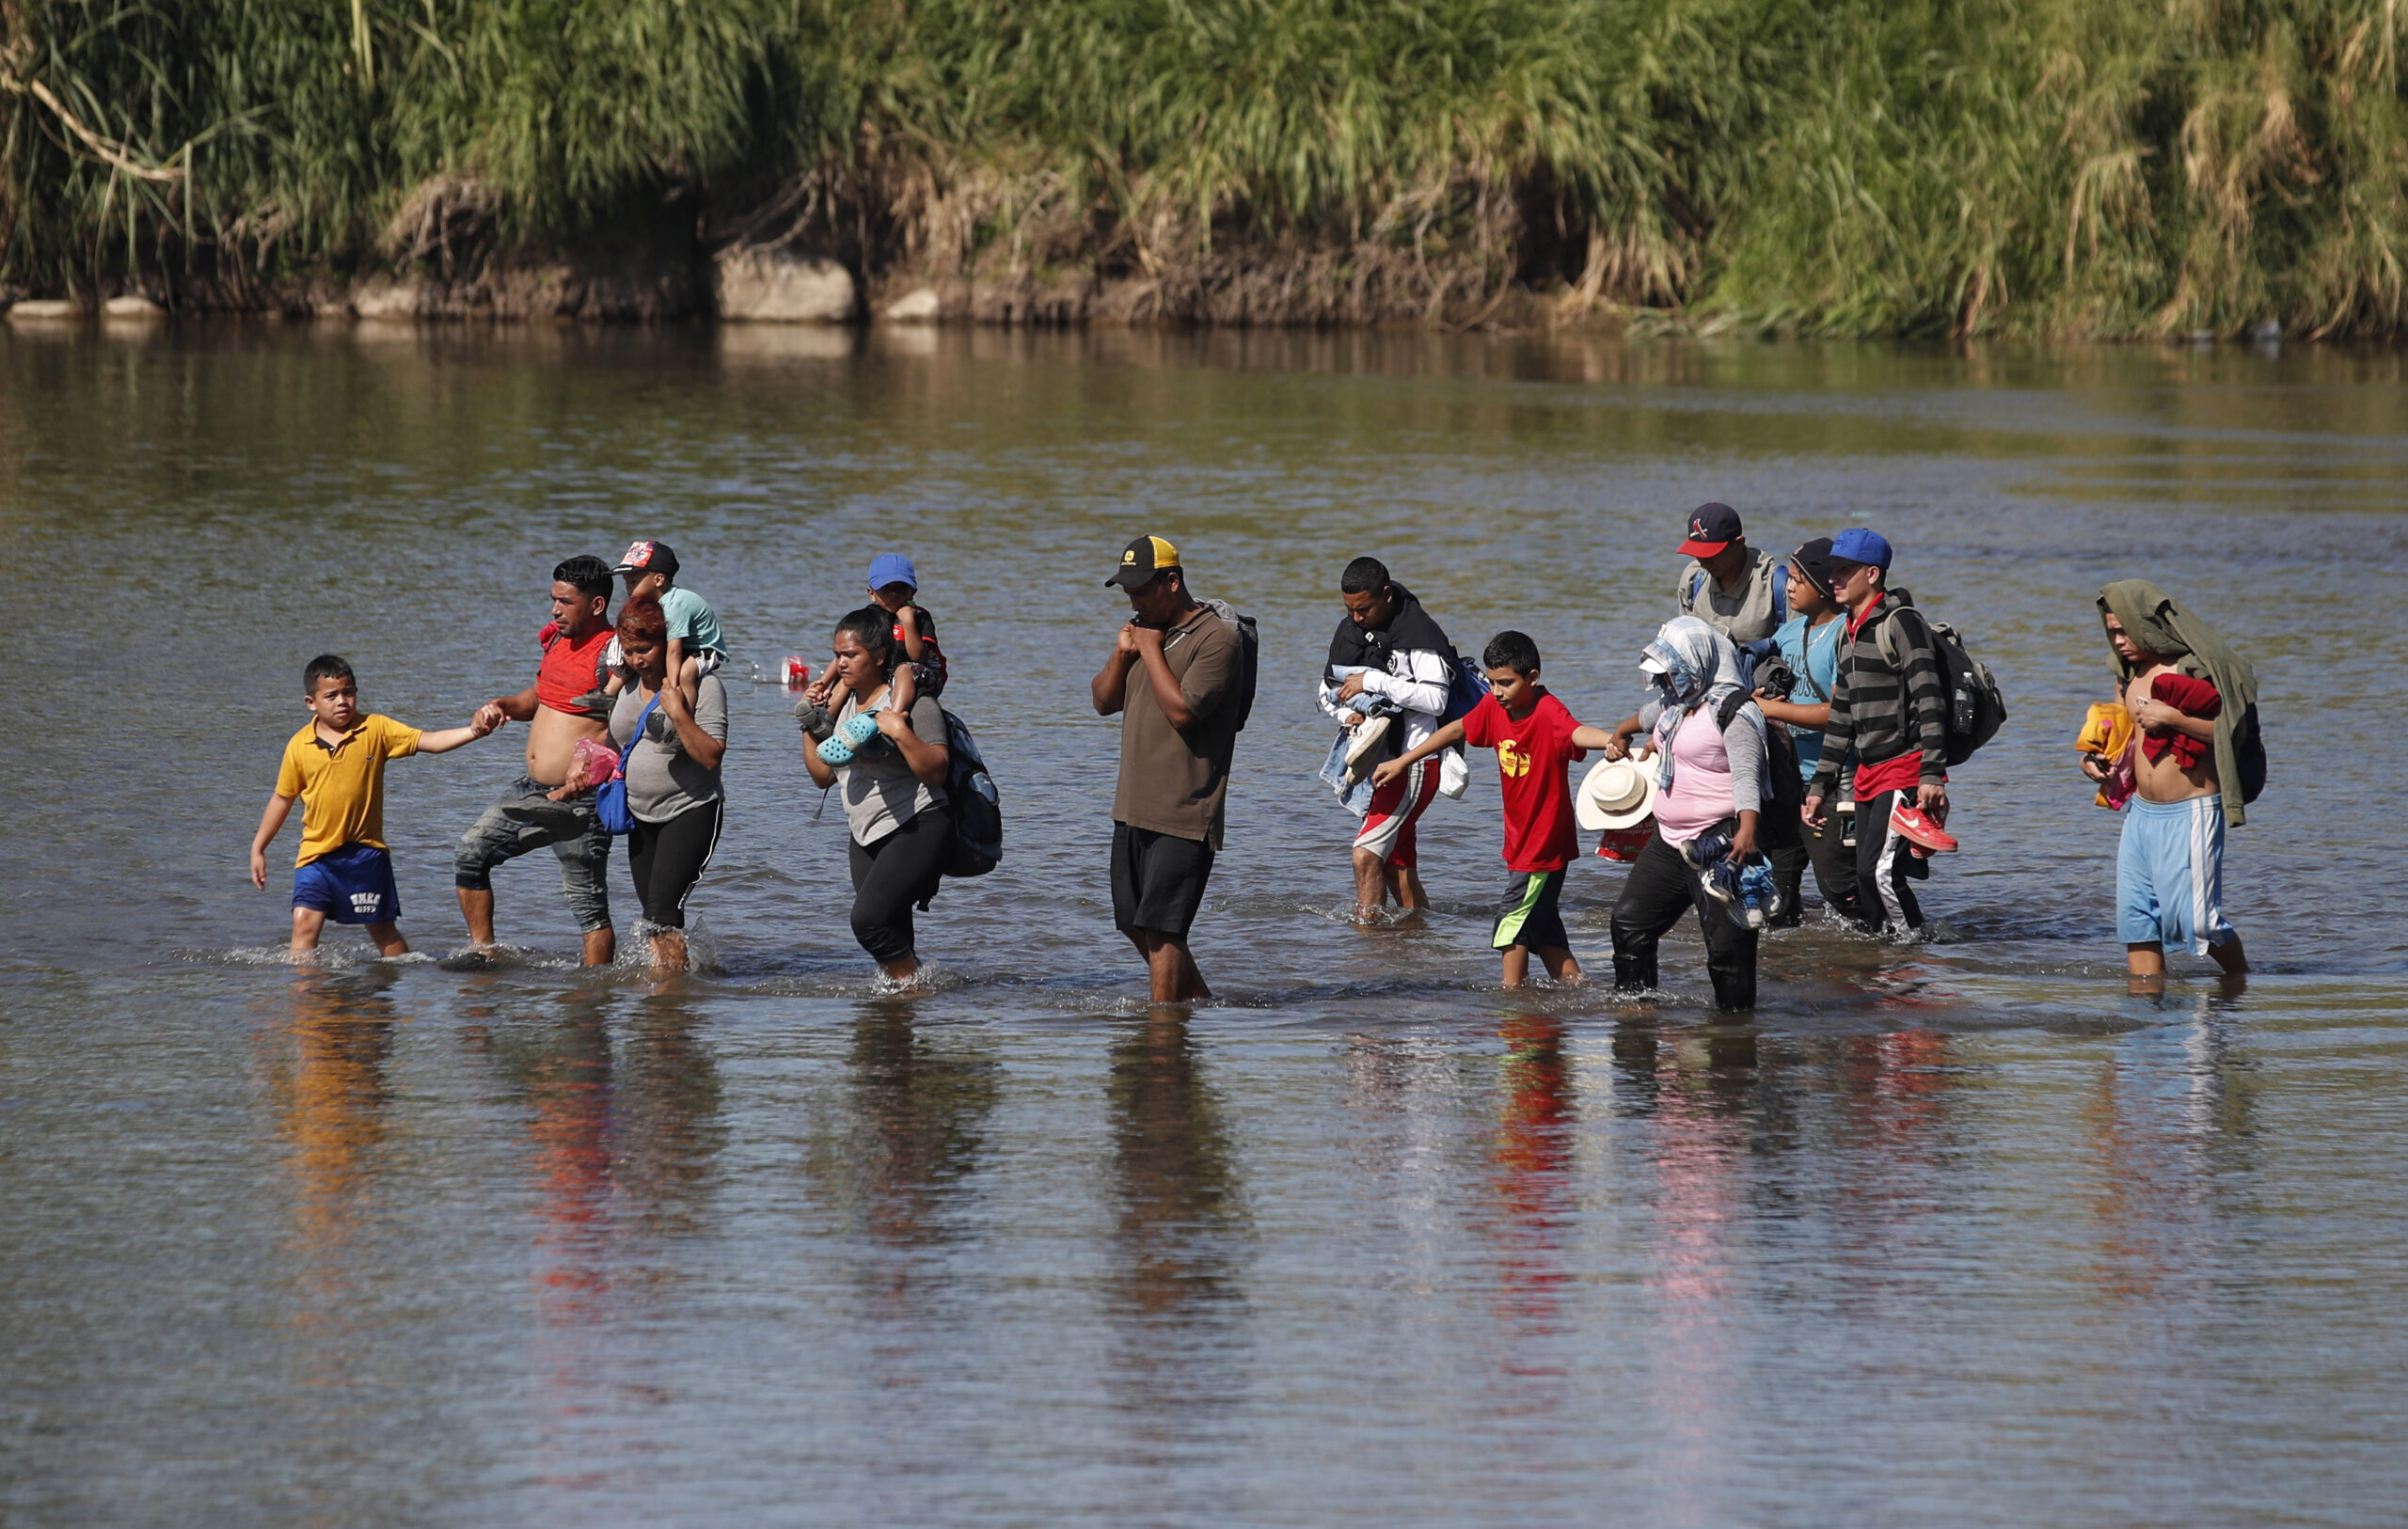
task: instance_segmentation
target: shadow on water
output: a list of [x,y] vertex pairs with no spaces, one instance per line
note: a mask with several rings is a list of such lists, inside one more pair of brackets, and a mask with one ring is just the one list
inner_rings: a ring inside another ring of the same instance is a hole
[[399,1019],[388,991],[398,978],[390,967],[339,973],[304,970],[294,974],[280,1020],[258,1032],[262,1070],[291,1177],[293,1220],[290,1238],[304,1297],[292,1318],[301,1331],[305,1386],[340,1386],[346,1375],[340,1344],[356,1317],[358,1285],[374,1279],[376,1195],[393,1092],[388,1076]]
[[1499,1368],[1516,1383],[1511,1395],[1499,1395],[1498,1405],[1509,1411],[1544,1411],[1560,1403],[1561,1386],[1538,1387],[1536,1381],[1563,1381],[1573,1361],[1558,1342],[1570,1329],[1563,1307],[1574,1276],[1570,1242],[1578,1208],[1572,1150],[1579,1109],[1567,1058],[1565,1022],[1552,1014],[1512,1015],[1500,1024],[1499,1112],[1490,1151],[1489,1205],[1474,1218],[1490,1241],[1497,1267],[1494,1301],[1500,1327]]
[[1132,1414],[1131,1443],[1139,1456],[1174,1455],[1194,1442],[1193,1428],[1238,1403],[1243,1382],[1240,1352],[1247,1307],[1243,1284],[1250,1229],[1222,1101],[1210,1081],[1184,1008],[1156,1004],[1143,1017],[1118,1025],[1110,1046],[1107,1087],[1115,1214],[1108,1288],[1115,1323],[1111,1389]]
[[916,1298],[936,1293],[918,1285],[943,1273],[942,1250],[967,1234],[975,1174],[988,1157],[987,1123],[999,1099],[1001,1065],[977,1041],[954,1029],[927,1032],[914,1020],[911,1000],[885,998],[862,1002],[855,1013],[844,1064],[843,1107],[809,1147],[805,1166],[818,1196],[842,1213],[853,1231],[886,1254],[869,1261],[881,1306],[907,1313]]

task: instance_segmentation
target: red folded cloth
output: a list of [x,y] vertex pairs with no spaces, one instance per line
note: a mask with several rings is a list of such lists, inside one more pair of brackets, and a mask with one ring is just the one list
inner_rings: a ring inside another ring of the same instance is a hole
[[[2220,713],[2223,700],[2211,683],[2205,680],[2177,673],[2162,673],[2151,685],[2151,699],[2171,705],[2190,717],[2215,718]],[[2180,769],[2193,770],[2212,747],[2212,743],[2169,729],[2146,732],[2141,742],[2144,753],[2152,763],[2162,759],[2171,749]]]

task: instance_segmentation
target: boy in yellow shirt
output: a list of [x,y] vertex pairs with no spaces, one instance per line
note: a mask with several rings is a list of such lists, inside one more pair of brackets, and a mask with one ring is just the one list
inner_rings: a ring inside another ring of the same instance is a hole
[[256,888],[265,888],[266,847],[281,828],[296,797],[304,804],[304,821],[294,884],[290,955],[298,961],[315,951],[325,922],[363,924],[381,954],[392,957],[409,950],[397,926],[401,904],[382,830],[383,776],[387,760],[452,750],[498,730],[507,720],[493,702],[480,708],[468,726],[436,732],[414,730],[381,715],[360,715],[354,670],[339,655],[322,654],[305,669],[305,704],[313,717],[286,745],[276,786],[250,848],[250,875]]

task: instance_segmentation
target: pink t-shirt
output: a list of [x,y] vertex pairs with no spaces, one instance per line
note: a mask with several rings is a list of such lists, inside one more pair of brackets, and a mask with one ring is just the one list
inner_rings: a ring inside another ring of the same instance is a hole
[[1672,786],[1657,799],[1655,817],[1663,838],[1671,844],[1687,843],[1733,814],[1733,780],[1722,733],[1710,707],[1701,706],[1690,712],[1676,728],[1671,748],[1674,767]]

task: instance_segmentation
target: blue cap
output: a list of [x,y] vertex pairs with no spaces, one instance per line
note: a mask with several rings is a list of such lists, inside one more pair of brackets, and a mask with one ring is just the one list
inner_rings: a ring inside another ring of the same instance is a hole
[[867,585],[872,591],[895,583],[907,584],[916,591],[919,583],[913,563],[908,556],[897,553],[884,553],[875,558],[868,568]]
[[1869,565],[1887,573],[1891,566],[1893,555],[1891,544],[1881,535],[1868,528],[1854,528],[1844,530],[1832,539],[1829,556],[1835,560]]

